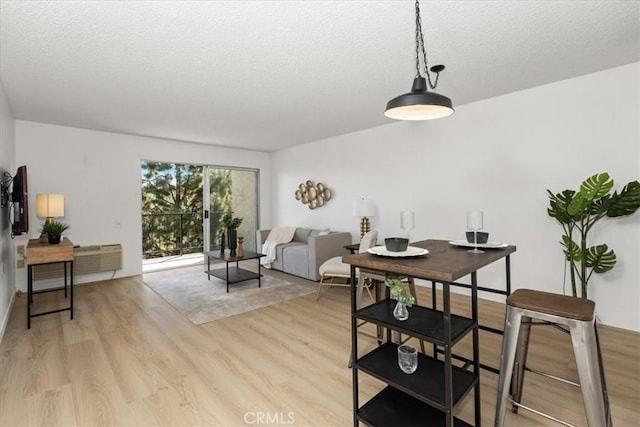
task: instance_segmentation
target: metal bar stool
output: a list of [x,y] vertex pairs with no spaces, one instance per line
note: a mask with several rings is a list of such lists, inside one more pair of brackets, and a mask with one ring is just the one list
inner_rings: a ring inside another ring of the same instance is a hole
[[580,384],[538,372],[535,373],[581,387],[587,422],[590,427],[612,426],[610,410],[594,313],[596,304],[591,300],[550,293],[527,289],[518,289],[507,298],[507,303],[501,358],[501,362],[494,427],[503,427],[508,402],[512,403],[512,411],[516,414],[519,407],[567,426],[571,424],[521,404],[524,376],[528,347],[532,318],[546,323],[556,325],[566,332],[570,332]]

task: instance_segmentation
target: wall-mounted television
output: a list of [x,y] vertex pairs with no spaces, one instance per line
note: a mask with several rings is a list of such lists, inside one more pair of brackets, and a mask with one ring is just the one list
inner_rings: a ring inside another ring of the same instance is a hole
[[24,165],[18,168],[16,174],[13,178],[12,182],[13,186],[12,187],[11,198],[13,206],[12,236],[28,233],[29,229],[28,218],[29,220],[28,198],[27,167]]

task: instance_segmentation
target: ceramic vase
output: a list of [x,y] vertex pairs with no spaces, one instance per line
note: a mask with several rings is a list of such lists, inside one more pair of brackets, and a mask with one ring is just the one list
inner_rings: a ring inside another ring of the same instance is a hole
[[243,244],[244,237],[239,235],[238,240],[237,257],[244,257],[244,253]]
[[236,255],[237,243],[237,230],[235,229],[229,229],[227,230],[228,236],[228,245],[230,252],[231,255],[234,256]]

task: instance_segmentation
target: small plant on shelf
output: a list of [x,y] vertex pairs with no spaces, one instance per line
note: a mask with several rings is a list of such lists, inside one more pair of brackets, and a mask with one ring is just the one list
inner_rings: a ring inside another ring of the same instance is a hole
[[398,320],[403,321],[408,319],[409,315],[407,308],[412,306],[415,302],[415,297],[406,291],[404,284],[397,276],[387,275],[385,279],[386,286],[390,288],[390,297],[397,301],[396,305],[393,311],[393,316]]
[[392,299],[396,300],[400,303],[404,304],[405,306],[410,307],[415,303],[415,297],[406,291],[405,284],[396,276],[388,275],[385,280],[386,286],[390,288],[390,295]]

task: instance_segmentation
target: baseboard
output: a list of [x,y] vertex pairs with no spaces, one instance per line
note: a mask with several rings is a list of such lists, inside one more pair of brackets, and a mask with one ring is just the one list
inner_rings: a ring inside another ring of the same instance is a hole
[[16,293],[12,292],[10,301],[4,316],[2,320],[2,324],[0,326],[0,343],[2,342],[4,335],[12,309],[15,299]]

